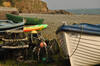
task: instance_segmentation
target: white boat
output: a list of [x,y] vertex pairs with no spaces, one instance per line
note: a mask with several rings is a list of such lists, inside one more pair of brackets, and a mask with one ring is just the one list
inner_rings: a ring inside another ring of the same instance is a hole
[[59,45],[62,50],[64,54],[65,58],[69,59],[70,61],[71,66],[94,66],[98,64],[100,64],[100,25],[83,24],[82,24],[78,25],[71,25],[73,26],[66,25],[62,26],[57,32],[57,36],[59,41]]

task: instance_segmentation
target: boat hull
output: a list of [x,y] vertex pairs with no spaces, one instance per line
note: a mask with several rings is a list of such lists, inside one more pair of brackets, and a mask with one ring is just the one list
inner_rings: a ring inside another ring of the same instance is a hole
[[3,31],[10,30],[23,28],[24,24],[24,22],[16,23],[11,22],[13,21],[7,20],[0,20],[0,32],[5,32]]
[[59,32],[57,36],[58,36],[59,45],[62,50],[63,54],[64,52],[64,57],[67,57],[65,58],[70,59],[70,62],[71,66],[92,66],[98,64],[100,64],[100,36],[98,35],[89,34],[74,32],[65,32],[61,31],[63,32]]

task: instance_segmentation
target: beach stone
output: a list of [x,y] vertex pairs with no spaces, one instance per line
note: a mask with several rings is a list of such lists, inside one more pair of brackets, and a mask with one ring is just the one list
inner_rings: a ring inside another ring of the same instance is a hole
[[8,7],[0,7],[0,20],[4,20],[7,19],[6,16],[7,13],[11,14],[15,14],[18,15],[19,13],[19,12],[16,8]]

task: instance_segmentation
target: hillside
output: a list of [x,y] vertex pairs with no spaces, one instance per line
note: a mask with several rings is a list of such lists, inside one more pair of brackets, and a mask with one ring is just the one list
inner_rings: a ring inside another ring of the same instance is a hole
[[52,10],[48,9],[47,4],[46,2],[39,0],[0,0],[0,6],[7,7],[14,7],[18,9],[20,13],[44,13],[49,14],[47,13],[52,14],[71,14],[71,13],[64,10]]
[[15,7],[20,11],[18,12],[31,13],[36,12],[34,13],[43,12],[47,12],[48,8],[47,9],[47,4],[44,2],[40,0],[0,0],[0,5],[2,6],[6,6],[8,4],[4,5],[3,4],[4,2],[8,2],[12,5],[9,7]]

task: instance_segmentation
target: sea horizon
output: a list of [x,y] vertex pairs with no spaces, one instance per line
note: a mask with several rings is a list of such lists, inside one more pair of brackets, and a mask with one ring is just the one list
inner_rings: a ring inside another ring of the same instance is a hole
[[74,14],[82,14],[95,15],[100,15],[100,8],[79,8],[75,9],[71,8],[73,9],[65,9],[65,10]]

